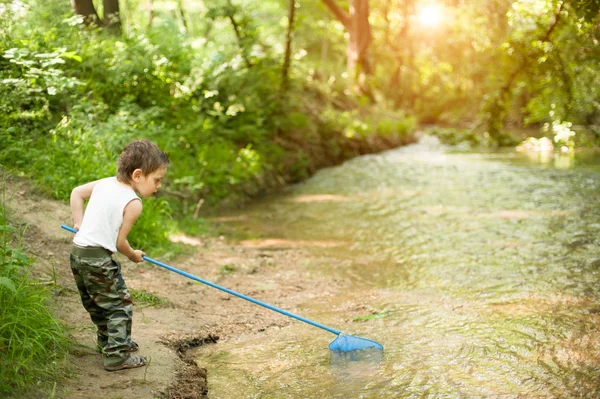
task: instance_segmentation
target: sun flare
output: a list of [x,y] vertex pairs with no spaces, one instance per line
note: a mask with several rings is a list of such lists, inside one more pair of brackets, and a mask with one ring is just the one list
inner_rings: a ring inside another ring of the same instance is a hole
[[431,4],[425,6],[421,8],[418,14],[418,19],[421,25],[428,27],[435,27],[439,25],[442,19],[442,14],[441,7],[435,4]]

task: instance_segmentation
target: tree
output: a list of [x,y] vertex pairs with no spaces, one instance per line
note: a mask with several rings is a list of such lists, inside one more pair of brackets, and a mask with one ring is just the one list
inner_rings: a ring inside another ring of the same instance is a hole
[[398,27],[393,25],[390,19],[391,10],[398,6],[391,0],[387,0],[383,3],[382,16],[385,22],[383,36],[384,45],[390,49],[395,63],[387,87],[391,98],[395,97],[395,93],[400,93],[399,97],[395,99],[396,104],[400,106],[409,107],[413,104],[414,94],[411,88],[410,80],[412,79],[411,74],[414,74],[414,54],[413,41],[409,36],[411,25],[409,16],[415,13],[415,0],[407,0],[402,2],[401,13],[403,17]]
[[600,0],[570,0],[566,2],[574,8],[578,15],[582,17],[589,22],[593,20],[597,17],[600,12]]
[[[530,31],[528,36],[516,35],[517,39],[513,39],[508,41],[511,48],[515,49],[511,57],[513,64],[512,69],[505,78],[497,93],[489,98],[488,102],[484,104],[485,122],[487,125],[487,129],[491,136],[500,141],[504,134],[504,128],[507,116],[510,110],[510,104],[515,86],[519,83],[519,79],[523,75],[531,74],[530,69],[538,63],[541,56],[540,53],[548,52],[543,45],[545,43],[551,43],[551,38],[561,20],[561,14],[566,5],[566,1],[560,1],[556,10],[552,21],[549,26],[538,33],[538,38],[532,40]],[[570,93],[571,87],[570,83],[566,77],[566,88]],[[553,46],[552,51],[556,52],[556,48]]]
[[289,0],[288,26],[286,38],[286,44],[284,60],[282,71],[282,87],[285,91],[287,89],[289,82],[289,72],[291,56],[291,52],[293,32],[294,22],[295,16],[296,0]]
[[337,5],[336,0],[322,0],[329,9],[344,26],[349,35],[347,50],[347,68],[352,84],[356,84],[361,93],[367,95],[373,100],[373,97],[366,81],[366,77],[372,73],[372,67],[368,55],[368,50],[372,40],[371,30],[369,22],[369,4],[368,0],[350,0],[349,12],[347,12]]
[[109,28],[109,30],[116,34],[121,34],[121,24],[119,4],[119,0],[103,0],[104,15],[103,22],[105,26]]
[[93,0],[70,0],[75,13],[82,16],[85,24],[88,25],[94,24],[101,20],[99,18],[92,1]]
[[116,34],[121,34],[121,24],[119,8],[119,0],[103,0],[103,5],[104,11],[103,20],[101,21],[95,8],[92,0],[71,0],[71,4],[75,13],[82,16],[85,24],[89,26],[90,25],[101,23],[105,26],[112,32]]

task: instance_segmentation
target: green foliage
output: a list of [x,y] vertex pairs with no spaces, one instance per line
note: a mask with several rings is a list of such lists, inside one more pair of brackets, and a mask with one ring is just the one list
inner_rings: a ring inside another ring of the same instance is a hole
[[543,137],[529,137],[518,145],[517,150],[526,152],[529,151],[550,151],[554,150],[563,153],[571,153],[575,148],[592,147],[598,147],[600,143],[600,131],[593,129],[576,128],[569,122],[555,121],[551,123],[546,123],[541,127],[539,134]]
[[[177,221],[177,229],[186,234],[192,236],[199,236],[210,235],[214,233],[211,223],[209,220],[202,218],[195,218],[192,216],[191,218],[187,218],[183,219]],[[200,200],[200,204],[202,204],[202,200]]]
[[170,241],[169,236],[175,228],[175,224],[171,218],[172,212],[169,203],[164,198],[148,198],[143,200],[143,211],[141,216],[136,222],[128,239],[133,248],[140,249],[149,254],[150,256],[160,254],[168,254],[177,251],[177,245]]
[[540,125],[546,123],[560,123],[564,121],[578,125],[594,125],[600,121],[600,109],[595,105],[600,97],[598,74],[594,72],[598,69],[600,60],[595,50],[597,46],[596,28],[598,13],[592,19],[590,15],[580,17],[579,11],[599,9],[597,2],[560,2],[552,0],[541,0],[534,3],[522,0],[513,2],[512,7],[507,16],[511,28],[506,40],[501,46],[502,56],[499,65],[497,92],[488,95],[482,116],[490,133],[500,132],[506,123],[512,120],[524,125]]
[[150,293],[144,290],[139,290],[131,289],[130,293],[134,303],[139,306],[144,306],[161,307],[170,306],[173,304],[168,300],[160,297],[153,293]]
[[280,91],[286,4],[218,1],[206,9],[186,8],[202,13],[200,18],[188,18],[184,30],[180,17],[159,9],[151,27],[137,9],[141,2],[133,0],[123,9],[126,22],[123,36],[116,37],[98,28],[85,28],[64,0],[31,0],[20,10],[3,13],[0,44],[0,93],[0,163],[28,176],[55,197],[66,199],[73,186],[114,173],[115,160],[122,147],[131,139],[147,136],[170,154],[172,165],[167,175],[163,200],[169,199],[170,208],[134,228],[132,241],[154,247],[168,241],[154,226],[173,228],[168,220],[192,216],[201,198],[213,205],[242,196],[255,194],[282,178],[291,181],[304,178],[320,167],[356,155],[356,143],[388,142],[390,146],[408,141],[417,122],[442,122],[446,125],[478,126],[468,138],[458,129],[454,140],[479,145],[512,145],[512,139],[506,132],[506,123],[538,125],[563,121],[578,125],[595,125],[600,117],[597,105],[600,94],[594,28],[596,19],[586,12],[595,8],[574,0],[566,3],[549,37],[544,37],[556,19],[559,1],[539,0],[532,9],[525,1],[485,1],[480,8],[461,3],[446,9],[454,18],[429,31],[417,25],[411,1],[399,1],[393,13],[384,2],[371,3],[373,75],[366,78],[378,103],[351,95],[345,69],[346,40],[343,27],[321,3],[303,4],[297,11],[289,91]]
[[364,322],[372,320],[387,318],[390,314],[388,313],[374,313],[364,316],[355,317],[352,322]]
[[398,112],[394,115],[378,115],[374,113],[370,113],[365,119],[370,129],[369,135],[364,138],[375,135],[377,137],[394,139],[400,142],[411,135],[416,125],[416,118],[408,116],[401,112]]
[[[0,125],[0,136],[7,145],[11,165],[28,163],[20,153],[66,118],[70,120],[82,117],[72,105],[86,102],[114,116],[136,104],[143,114],[136,129],[140,135],[148,136],[141,126],[160,127],[160,137],[187,171],[173,169],[178,192],[190,200],[178,212],[186,213],[200,195],[216,203],[264,179],[271,171],[289,167],[302,171],[308,154],[290,154],[290,147],[272,143],[291,125],[297,128],[298,114],[304,114],[305,137],[330,133],[319,130],[338,124],[346,137],[369,137],[382,109],[370,116],[363,114],[361,100],[348,95],[345,30],[321,2],[302,4],[296,11],[290,90],[284,97],[280,91],[286,6],[284,2],[216,1],[204,9],[197,3],[182,3],[189,16],[185,21],[165,8],[157,7],[151,27],[140,0],[130,0],[122,9],[125,22],[123,36],[116,38],[100,29],[84,29],[64,0],[29,0],[26,7],[2,14],[2,54],[0,73],[3,80]],[[426,29],[414,16],[422,2],[398,0],[392,8],[386,1],[370,3],[372,40],[370,51],[374,74],[367,79],[380,108],[412,112],[420,122],[450,125],[478,124],[490,143],[507,144],[505,125],[539,125],[549,122],[550,111],[554,106],[555,120],[581,125],[598,125],[598,58],[596,48],[599,1],[555,0],[484,1],[477,7],[459,1],[446,6],[441,25]],[[215,144],[218,149],[214,157],[207,156],[206,148]],[[243,157],[238,153],[245,148],[253,152],[249,161]],[[322,118],[314,107],[330,114],[333,108],[333,117]],[[299,96],[315,101],[297,106]],[[330,149],[342,154],[337,141]],[[380,126],[385,131],[395,131],[396,127]],[[180,153],[191,148],[190,157]],[[232,174],[223,174],[223,164]],[[346,125],[336,120],[349,120]],[[299,162],[289,162],[288,156]]]
[[[295,179],[307,176],[315,170],[306,148],[287,145],[289,131],[301,132],[305,140],[314,141],[337,159],[344,159],[344,135],[364,139],[376,132],[393,137],[407,135],[413,123],[403,116],[398,120],[361,116],[357,123],[356,113],[337,107],[329,109],[324,117],[314,106],[327,103],[327,97],[333,94],[343,99],[343,87],[331,92],[329,85],[312,85],[299,79],[292,82],[293,89],[284,97],[280,91],[281,76],[280,63],[281,49],[264,44],[271,39],[261,35],[256,20],[257,7],[244,5],[216,4],[206,12],[207,28],[219,29],[219,34],[202,41],[183,33],[175,24],[163,20],[160,26],[146,31],[131,25],[119,39],[98,29],[83,29],[77,16],[58,21],[69,9],[55,0],[48,2],[32,1],[19,27],[14,27],[3,44],[9,68],[4,75],[13,85],[0,102],[7,111],[0,124],[4,146],[0,147],[0,163],[17,169],[33,179],[56,198],[66,199],[74,186],[113,174],[116,156],[130,139],[146,137],[158,143],[170,156],[172,163],[165,186],[175,199],[170,215],[184,216],[193,213],[200,197],[213,204],[250,192],[256,192],[277,174]],[[169,217],[160,212],[152,221],[141,220],[132,233],[132,241],[149,247],[166,241],[164,233],[152,235],[152,225],[164,227]],[[15,78],[31,74],[34,69],[38,77],[30,81]],[[48,18],[33,22],[27,16],[45,14]],[[38,59],[51,60],[42,64]]]
[[582,147],[586,147],[591,148],[596,147],[596,148],[600,147],[600,127],[596,126],[584,127],[572,127],[576,134],[573,140],[576,148]]
[[220,266],[219,270],[222,275],[226,275],[233,274],[236,270],[237,269],[235,265],[233,264],[227,264]]
[[332,131],[341,131],[346,138],[365,140],[372,136],[400,141],[411,134],[416,124],[415,118],[406,116],[403,112],[390,113],[386,114],[379,114],[374,110],[368,109],[361,113],[359,110],[349,111],[339,111],[329,106],[323,113],[321,117],[324,124]]
[[507,132],[502,133],[504,134],[502,141],[498,142],[497,137],[494,140],[490,135],[485,133],[481,134],[473,129],[455,128],[433,127],[424,130],[424,133],[437,137],[441,143],[454,146],[460,146],[468,148],[477,147],[491,147],[496,145],[513,146],[518,143],[518,139]]
[[[268,68],[245,70],[236,58],[224,64],[218,50],[210,46],[196,51],[178,32],[162,31],[160,35],[146,34],[134,31],[118,40],[97,31],[82,31],[71,17],[67,25],[75,23],[74,28],[55,35],[46,34],[46,47],[67,46],[75,50],[52,53],[56,59],[60,55],[81,61],[78,65],[56,62],[46,65],[35,65],[40,75],[70,77],[59,88],[71,88],[71,94],[78,99],[65,111],[57,112],[60,105],[50,105],[48,98],[55,90],[46,90],[46,86],[59,86],[56,82],[45,83],[38,80],[35,88],[41,99],[34,112],[18,105],[12,93],[24,93],[22,97],[32,102],[30,83],[11,79],[14,85],[2,105],[14,107],[3,122],[6,147],[0,148],[0,162],[17,167],[31,176],[58,198],[66,198],[74,185],[114,173],[114,161],[124,144],[133,138],[149,137],[170,152],[174,167],[170,173],[173,189],[182,191],[188,196],[207,195],[217,201],[230,195],[233,188],[254,178],[261,173],[264,161],[252,143],[263,143],[270,132],[264,121],[272,108],[269,101],[275,91],[277,75]],[[21,53],[35,57],[21,39],[21,47],[12,49],[5,54],[12,62],[24,58]],[[22,121],[33,116],[41,121],[36,126]],[[19,33],[32,36],[39,28]],[[256,81],[263,83],[257,88],[247,84]],[[204,76],[212,76],[211,81],[205,81]],[[7,75],[14,76],[19,71],[12,71]],[[244,104],[256,104],[248,109]],[[250,87],[246,90],[237,90],[241,87]],[[47,25],[49,31],[56,30]]]
[[[105,104],[93,104],[85,101],[73,106],[69,116],[64,116],[50,132],[36,144],[40,153],[30,165],[30,172],[36,180],[40,179],[43,186],[53,188],[53,195],[57,198],[68,198],[73,187],[77,185],[116,173],[116,158],[126,144],[133,139],[143,137],[140,131],[141,125],[149,137],[159,134],[159,127],[146,121],[154,116],[154,108],[144,110],[135,104],[122,103],[117,113],[110,113]],[[53,165],[54,169],[51,173],[45,172],[44,165]]]
[[45,305],[50,293],[39,286],[30,274],[32,261],[23,252],[19,243],[21,232],[8,222],[7,207],[3,196],[0,206],[0,394],[4,397],[8,396],[22,397],[25,392],[43,391],[49,388],[64,371],[66,355],[69,345],[64,328],[51,314]]
[[576,11],[578,16],[582,17],[588,22],[592,22],[598,15],[600,11],[600,1],[596,0],[569,0],[568,2]]

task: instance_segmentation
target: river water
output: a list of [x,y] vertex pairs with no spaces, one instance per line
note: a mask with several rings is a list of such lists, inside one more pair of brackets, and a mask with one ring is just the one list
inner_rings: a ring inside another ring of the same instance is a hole
[[[292,240],[338,242],[342,245],[314,248],[315,255],[325,253],[338,261],[328,267],[304,265],[308,270],[352,282],[352,289],[323,301],[303,304],[303,316],[351,333],[380,342],[385,348],[382,362],[331,365],[327,345],[336,336],[301,323],[292,323],[267,342],[260,337],[209,346],[198,353],[200,363],[209,367],[209,398],[599,398],[600,394],[600,155],[592,153],[556,156],[528,156],[511,151],[478,153],[451,151],[428,138],[420,143],[375,155],[364,156],[320,172],[281,195],[243,210],[244,221],[234,227],[251,235]],[[344,318],[340,312],[348,303],[359,304],[364,310],[360,317]]]

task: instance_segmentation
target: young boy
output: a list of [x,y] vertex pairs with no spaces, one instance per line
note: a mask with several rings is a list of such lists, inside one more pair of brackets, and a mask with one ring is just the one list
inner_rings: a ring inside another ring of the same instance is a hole
[[[168,156],[149,140],[138,140],[128,144],[119,156],[117,168],[117,176],[98,180],[76,187],[71,194],[70,201],[74,225],[78,231],[74,238],[70,256],[70,264],[83,304],[97,328],[98,344],[104,354],[104,367],[108,372],[145,366],[146,360],[143,356],[129,355],[138,349],[138,345],[131,339],[132,315],[132,301],[122,276],[120,263],[112,255],[118,251],[134,262],[142,262],[145,253],[130,246],[127,237],[134,223],[141,216],[142,206],[141,198],[149,197],[158,190],[169,165]],[[90,199],[84,214],[84,200]]]

